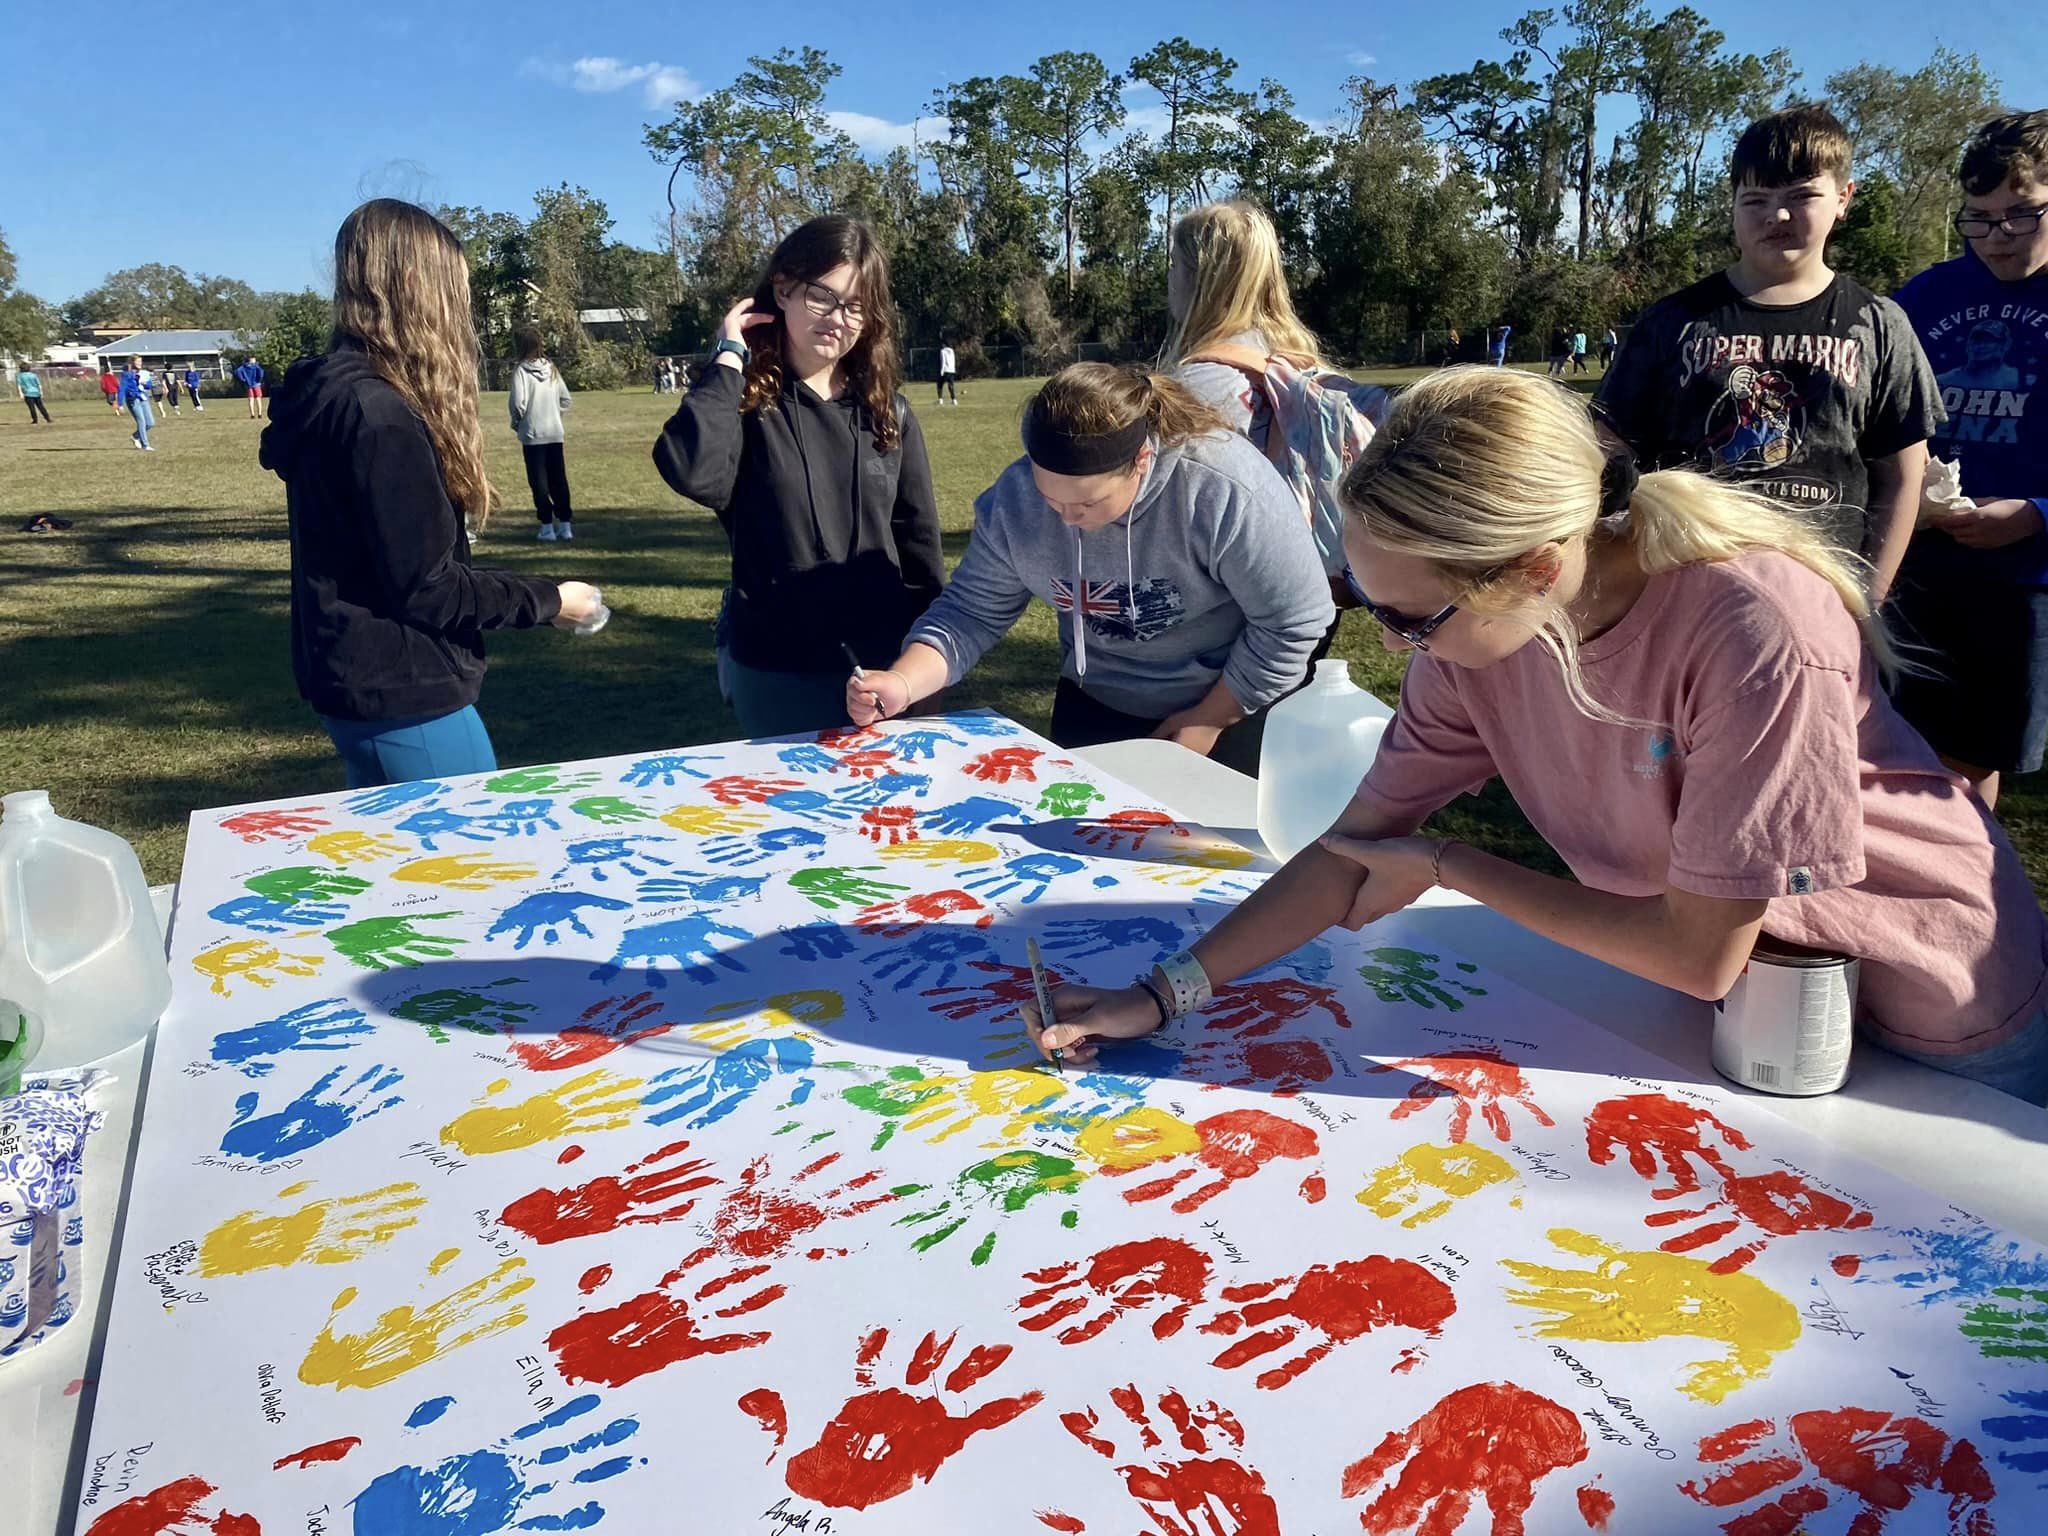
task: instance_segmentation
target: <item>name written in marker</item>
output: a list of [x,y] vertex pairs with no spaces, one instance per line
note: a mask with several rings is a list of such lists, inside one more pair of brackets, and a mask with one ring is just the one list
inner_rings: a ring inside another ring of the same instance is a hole
[[1249,1260],[1243,1256],[1241,1251],[1222,1231],[1217,1221],[1204,1221],[1202,1226],[1210,1241],[1226,1255],[1230,1263],[1238,1265],[1249,1264]]
[[407,1150],[400,1154],[401,1158],[420,1157],[425,1159],[428,1164],[439,1168],[445,1173],[452,1174],[468,1166],[467,1162],[443,1151],[433,1142],[414,1142],[409,1145]]

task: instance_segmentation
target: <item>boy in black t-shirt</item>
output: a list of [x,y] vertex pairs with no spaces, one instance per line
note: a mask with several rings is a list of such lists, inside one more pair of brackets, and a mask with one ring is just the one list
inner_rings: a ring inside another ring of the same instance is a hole
[[1852,191],[1849,136],[1827,108],[1810,104],[1785,109],[1748,126],[1731,161],[1738,259],[1733,265],[1649,307],[1597,390],[1596,409],[1633,448],[1644,469],[1689,467],[1738,481],[1802,512],[1839,546],[1873,563],[1872,596],[1884,598],[1915,527],[1930,435],[1941,419],[1938,386],[1903,312],[1825,265],[1825,240],[1846,212]]

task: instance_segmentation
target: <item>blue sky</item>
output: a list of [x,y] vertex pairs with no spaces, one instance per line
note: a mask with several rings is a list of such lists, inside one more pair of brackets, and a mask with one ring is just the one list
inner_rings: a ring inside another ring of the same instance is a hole
[[[154,260],[242,278],[263,289],[324,284],[326,247],[339,220],[362,197],[384,193],[529,212],[535,188],[569,180],[607,200],[620,238],[651,246],[664,176],[640,147],[640,129],[671,91],[714,88],[731,80],[749,54],[812,42],[845,67],[828,101],[870,145],[902,135],[939,84],[972,75],[1019,71],[1044,52],[1089,48],[1117,68],[1161,38],[1181,34],[1236,57],[1245,84],[1269,74],[1287,83],[1312,119],[1334,110],[1343,78],[1358,69],[1401,84],[1502,51],[1496,36],[1527,4],[1388,7],[1272,4],[880,3],[822,6],[519,0],[344,0],[336,6],[236,0],[109,5],[63,1],[10,7],[0,80],[13,103],[0,170],[0,226],[20,260],[22,286],[57,302],[91,286],[108,270]],[[2042,105],[2048,41],[2036,0],[1986,0],[1963,11],[1904,0],[1694,0],[1741,50],[1790,46],[1815,89],[1828,72],[1860,59],[1917,68],[1937,42],[1979,51],[2021,105]]]

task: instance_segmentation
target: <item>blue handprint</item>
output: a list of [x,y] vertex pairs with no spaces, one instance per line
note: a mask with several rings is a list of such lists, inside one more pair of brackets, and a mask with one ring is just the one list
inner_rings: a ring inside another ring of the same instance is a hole
[[447,787],[437,781],[421,780],[383,786],[367,790],[343,801],[346,809],[359,815],[381,815],[421,801],[428,800],[444,792]]
[[767,876],[716,875],[682,871],[674,876],[658,876],[642,881],[637,895],[642,903],[672,900],[687,900],[710,904],[744,900],[756,896],[767,881]]
[[1242,980],[1255,981],[1284,977],[1314,982],[1325,981],[1335,968],[1336,958],[1330,945],[1320,940],[1311,940],[1296,950],[1246,975]]
[[890,739],[890,748],[907,761],[933,760],[938,745],[966,746],[965,740],[938,729],[920,728],[894,733]]
[[812,961],[837,958],[851,952],[853,945],[845,930],[832,923],[814,922],[789,927],[783,930],[784,943],[777,952],[801,961]]
[[1024,892],[1020,899],[1025,904],[1033,903],[1042,896],[1054,880],[1085,868],[1084,861],[1064,855],[1039,852],[1012,858],[993,868],[979,871],[965,878],[962,883],[967,889],[979,891],[990,897],[1001,897],[1020,890]]
[[897,976],[893,990],[903,991],[929,980],[930,986],[952,985],[961,962],[990,957],[990,950],[986,941],[976,934],[941,927],[926,929],[907,942],[883,950],[869,960],[877,977]]
[[223,1154],[268,1162],[299,1154],[402,1102],[402,1095],[389,1092],[403,1080],[400,1070],[372,1064],[331,1099],[322,1097],[345,1070],[338,1066],[277,1111],[258,1116],[259,1094],[248,1092],[237,1099],[233,1119],[220,1144]]
[[541,891],[525,897],[503,912],[486,933],[487,940],[507,934],[514,935],[514,949],[525,950],[537,935],[549,946],[558,944],[563,925],[584,937],[593,936],[578,914],[585,909],[608,911],[628,910],[632,904],[624,900],[572,891]]
[[947,717],[948,724],[971,736],[981,738],[995,738],[1013,736],[1020,733],[1020,728],[1013,722],[998,715],[982,713],[951,716]]
[[[665,1105],[647,1118],[652,1125],[665,1125],[684,1119],[689,1129],[708,1127],[732,1113],[773,1077],[807,1071],[815,1059],[810,1043],[794,1037],[766,1037],[745,1041],[698,1065],[665,1071],[650,1080],[652,1090],[642,1097],[643,1106]],[[787,1103],[800,1104],[806,1102],[814,1086],[808,1077],[794,1084]]]
[[1003,817],[1022,817],[1022,808],[1017,804],[989,796],[973,796],[954,804],[920,812],[920,818],[930,830],[943,836],[970,836]]
[[764,803],[769,807],[785,814],[821,818],[830,821],[848,821],[858,814],[858,808],[841,802],[835,797],[816,790],[799,789],[782,791],[768,797]]
[[827,840],[823,834],[805,827],[778,827],[747,837],[723,835],[706,840],[699,848],[708,861],[716,864],[743,867],[764,862],[778,853],[796,849],[806,850],[806,859],[814,859],[822,854]]
[[592,879],[602,883],[609,879],[607,868],[613,868],[637,879],[652,873],[649,867],[674,868],[673,861],[648,852],[636,845],[659,840],[642,834],[578,841],[566,847],[567,862],[554,878],[562,880],[578,869],[587,870]]
[[1044,945],[1046,952],[1063,954],[1071,959],[1090,958],[1128,947],[1150,952],[1155,960],[1171,955],[1184,947],[1183,931],[1175,924],[1161,918],[1142,916],[1095,919],[1059,919],[1048,925]]
[[709,780],[713,775],[690,765],[700,762],[719,764],[722,760],[715,756],[700,754],[663,754],[641,760],[630,766],[621,776],[621,783],[638,788],[646,788],[658,783],[665,787],[675,787],[678,774],[701,780]]
[[216,921],[249,929],[254,932],[275,933],[335,922],[349,915],[347,907],[336,903],[280,899],[258,895],[247,895],[230,899],[210,909],[208,915]]
[[907,795],[922,799],[929,791],[931,780],[928,775],[889,772],[872,779],[859,781],[837,792],[836,798],[846,805],[863,808],[880,805]]
[[715,966],[742,972],[747,967],[715,947],[714,939],[720,937],[746,942],[754,938],[751,932],[699,915],[693,915],[625,930],[613,959],[591,971],[591,979],[607,983],[630,965],[643,967],[647,986],[666,987],[663,964],[676,965],[691,979],[705,985],[716,979]]
[[814,742],[782,749],[777,755],[780,762],[789,769],[796,772],[834,774],[842,770],[844,766],[836,756]]
[[[495,830],[504,836],[537,835],[540,828],[560,830],[552,815],[553,799],[541,798],[507,801],[497,805],[491,814],[473,818],[477,825]],[[471,804],[490,805],[490,801],[476,801]]]
[[456,837],[475,842],[490,842],[496,839],[496,832],[483,825],[478,819],[450,809],[437,807],[417,812],[399,823],[397,830],[418,836],[425,851],[438,852],[437,837]]
[[[1982,1431],[1994,1439],[2024,1448],[1999,1452],[1999,1462],[2028,1474],[2048,1474],[2048,1391],[2018,1390],[2002,1394],[2005,1401],[2030,1411],[2026,1413],[1989,1417],[1982,1421]],[[2048,1488],[2048,1480],[2041,1485]]]
[[[354,1530],[362,1536],[404,1533],[408,1536],[484,1536],[503,1531],[562,1531],[587,1529],[603,1520],[606,1510],[593,1499],[552,1513],[516,1518],[529,1503],[561,1488],[566,1498],[578,1497],[577,1489],[604,1482],[645,1462],[627,1454],[591,1461],[590,1455],[622,1444],[639,1431],[639,1420],[627,1416],[567,1439],[522,1452],[518,1444],[563,1429],[601,1406],[597,1393],[577,1397],[485,1448],[447,1458],[434,1467],[401,1466],[379,1476],[354,1498]],[[565,1464],[573,1457],[585,1458],[585,1464],[572,1471]]]
[[227,1031],[213,1039],[211,1059],[234,1066],[254,1079],[269,1075],[276,1063],[271,1059],[286,1051],[307,1050],[330,1051],[348,1049],[376,1031],[361,1010],[348,1006],[341,997],[313,1002],[246,1028]]

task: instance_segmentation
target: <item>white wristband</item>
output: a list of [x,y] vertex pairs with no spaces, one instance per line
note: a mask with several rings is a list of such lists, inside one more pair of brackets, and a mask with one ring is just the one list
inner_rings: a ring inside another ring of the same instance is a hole
[[1213,998],[1213,989],[1210,979],[1198,959],[1190,951],[1184,950],[1156,964],[1156,969],[1163,982],[1163,988],[1172,1006],[1172,1017],[1179,1018],[1197,1012]]

